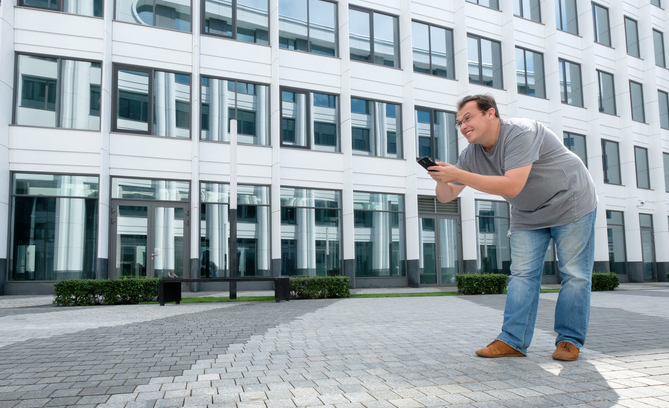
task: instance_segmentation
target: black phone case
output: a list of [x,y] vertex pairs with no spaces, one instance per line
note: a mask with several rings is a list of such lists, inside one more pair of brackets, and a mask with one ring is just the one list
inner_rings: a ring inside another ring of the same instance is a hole
[[423,158],[417,160],[418,163],[427,170],[429,168],[427,167],[435,166],[436,164],[431,158],[427,157],[423,157]]

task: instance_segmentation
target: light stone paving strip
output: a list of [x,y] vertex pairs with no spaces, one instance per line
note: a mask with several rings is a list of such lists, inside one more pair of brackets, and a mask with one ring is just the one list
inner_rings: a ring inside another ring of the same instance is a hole
[[[657,349],[633,356],[609,356],[584,348],[582,359],[571,364],[550,360],[555,336],[548,331],[537,330],[528,358],[515,359],[483,359],[473,356],[473,350],[489,342],[495,335],[501,321],[501,311],[471,303],[465,298],[404,298],[400,299],[355,299],[339,302],[252,337],[248,342],[231,346],[228,353],[213,360],[200,361],[181,376],[154,378],[149,385],[139,387],[131,394],[112,396],[104,407],[133,407],[142,401],[158,400],[154,406],[262,408],[275,407],[332,407],[343,408],[471,406],[525,407],[580,406],[610,407],[669,406],[669,351],[666,342]],[[614,299],[595,293],[593,304],[608,308],[619,308],[622,302],[631,305],[640,300],[628,297]],[[644,307],[658,307],[666,298],[643,298]],[[667,307],[656,309],[650,314],[667,319]],[[541,298],[554,299],[554,293]]]

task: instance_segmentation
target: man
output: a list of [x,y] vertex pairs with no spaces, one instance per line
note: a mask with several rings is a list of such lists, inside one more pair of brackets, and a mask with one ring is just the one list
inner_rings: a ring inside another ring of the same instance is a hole
[[597,201],[594,184],[589,173],[580,159],[566,148],[554,133],[537,121],[525,119],[501,119],[494,98],[489,95],[474,95],[463,98],[458,104],[456,125],[469,143],[460,155],[456,166],[441,162],[429,168],[429,173],[437,183],[436,194],[439,201],[447,202],[456,198],[466,185],[486,193],[502,196],[511,206],[510,240],[511,252],[511,275],[509,279],[502,331],[491,344],[475,352],[481,357],[524,357],[532,340],[537,311],[545,256],[551,237],[556,245],[559,270],[562,280],[555,311],[556,350],[553,354],[553,359],[565,361],[576,360],[585,341],[589,320],[592,271],[594,259],[594,229]]

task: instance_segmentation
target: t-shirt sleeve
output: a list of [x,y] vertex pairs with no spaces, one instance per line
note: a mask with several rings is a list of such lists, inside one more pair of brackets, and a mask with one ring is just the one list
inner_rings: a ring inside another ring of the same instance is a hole
[[539,159],[542,138],[538,134],[541,130],[534,127],[523,128],[519,127],[513,127],[507,137],[504,149],[504,161],[503,166],[505,172],[511,169],[522,167],[535,162]]

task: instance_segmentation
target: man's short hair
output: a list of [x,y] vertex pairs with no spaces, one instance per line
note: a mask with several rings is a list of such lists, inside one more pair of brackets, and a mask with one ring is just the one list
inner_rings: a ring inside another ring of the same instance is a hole
[[457,107],[459,112],[464,106],[466,104],[471,101],[476,101],[478,109],[482,111],[486,111],[491,108],[495,108],[495,115],[498,119],[500,117],[496,102],[493,96],[489,94],[479,94],[475,95],[470,95],[463,98],[458,102]]

